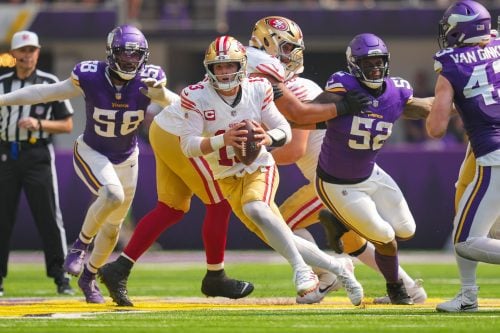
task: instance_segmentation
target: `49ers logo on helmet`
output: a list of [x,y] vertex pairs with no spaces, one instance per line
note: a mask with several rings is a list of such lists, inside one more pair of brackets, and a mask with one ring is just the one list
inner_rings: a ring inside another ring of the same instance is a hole
[[269,25],[274,28],[281,31],[287,31],[288,29],[288,23],[279,18],[270,18],[266,20],[268,25]]

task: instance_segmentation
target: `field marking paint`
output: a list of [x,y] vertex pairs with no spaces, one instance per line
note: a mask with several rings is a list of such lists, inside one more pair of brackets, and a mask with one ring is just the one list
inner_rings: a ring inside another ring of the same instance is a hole
[[[410,307],[401,305],[387,305],[373,304],[371,298],[367,298],[361,306],[357,307],[352,306],[347,297],[327,297],[321,304],[305,305],[295,304],[295,298],[247,298],[236,300],[231,300],[223,298],[182,298],[134,297],[134,307],[119,307],[110,301],[103,304],[87,304],[80,298],[60,298],[56,299],[48,298],[27,298],[3,299],[0,303],[0,320],[10,318],[42,318],[69,319],[87,317],[93,317],[98,314],[125,314],[143,312],[175,311],[212,310],[236,311],[249,310],[281,310],[285,311],[296,310],[340,310],[367,309],[371,310],[404,309],[408,308],[424,310],[434,310],[436,305],[445,300],[437,298],[429,298],[425,304],[417,304]],[[500,299],[480,299],[480,311],[500,311]]]

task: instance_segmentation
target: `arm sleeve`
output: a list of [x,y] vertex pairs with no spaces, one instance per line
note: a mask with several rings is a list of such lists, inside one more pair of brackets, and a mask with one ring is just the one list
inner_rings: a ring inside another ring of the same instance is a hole
[[37,84],[20,89],[14,91],[4,95],[0,95],[0,106],[13,105],[23,105],[43,103],[58,101],[75,97],[81,95],[81,92],[72,82],[69,78],[63,81],[51,84]]
[[184,125],[181,132],[180,138],[181,138],[180,142],[182,151],[188,158],[195,157],[204,155],[201,149],[201,144],[204,138],[202,135],[203,131],[203,119],[194,111],[187,110],[183,109],[185,113],[184,121]]
[[281,131],[285,136],[284,140],[280,140],[280,146],[290,142],[292,137],[292,133],[290,124],[288,122],[285,117],[281,114],[277,108],[274,103],[270,103],[267,109],[263,113],[263,122],[267,127],[271,129],[268,133],[281,133],[277,131]]

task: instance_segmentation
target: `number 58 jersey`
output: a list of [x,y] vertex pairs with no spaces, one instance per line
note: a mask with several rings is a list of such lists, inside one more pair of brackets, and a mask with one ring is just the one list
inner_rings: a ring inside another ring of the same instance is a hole
[[127,82],[121,87],[115,86],[111,81],[106,63],[101,61],[84,61],[76,65],[73,70],[71,76],[74,85],[78,87],[84,96],[86,108],[86,124],[83,136],[83,141],[93,149],[108,157],[111,162],[116,164],[124,161],[134,150],[137,144],[136,132],[140,124],[144,119],[145,112],[150,102],[149,98],[140,93],[139,88],[147,86],[141,82],[142,78],[151,77],[161,81],[167,80],[163,71],[159,66],[148,65],[135,77]]
[[434,70],[447,79],[453,87],[455,93],[454,102],[463,122],[473,150],[476,157],[481,157],[500,148],[500,39],[491,40],[489,44],[483,47],[477,46],[466,46],[458,48],[447,48],[436,53]]

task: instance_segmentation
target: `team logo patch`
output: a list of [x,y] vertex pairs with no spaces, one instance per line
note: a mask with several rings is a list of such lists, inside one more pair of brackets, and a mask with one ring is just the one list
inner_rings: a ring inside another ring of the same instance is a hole
[[210,121],[216,120],[215,119],[215,110],[204,110],[203,113],[205,120]]
[[36,106],[35,110],[35,114],[39,116],[43,115],[45,110],[43,106]]
[[286,22],[279,18],[270,18],[266,20],[266,22],[267,24],[276,29],[282,31],[287,31],[288,29],[288,25]]

